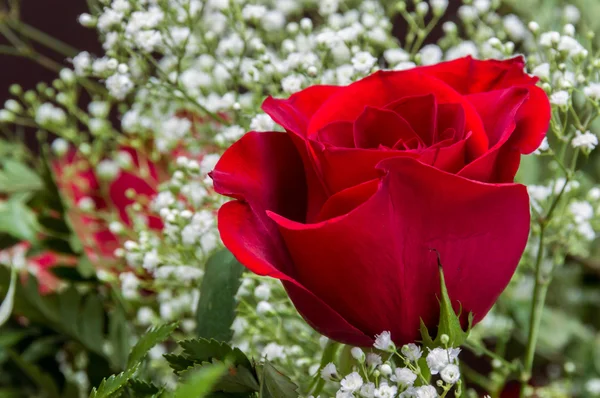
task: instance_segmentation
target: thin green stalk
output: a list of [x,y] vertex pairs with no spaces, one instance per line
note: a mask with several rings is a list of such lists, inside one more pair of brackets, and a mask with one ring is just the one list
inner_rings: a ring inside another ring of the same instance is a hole
[[67,57],[73,57],[79,53],[77,49],[23,22],[15,19],[9,19],[6,21],[8,26],[22,35],[45,46],[46,47],[55,51]]
[[525,390],[532,375],[533,364],[541,320],[546,297],[552,274],[544,275],[542,266],[544,254],[544,243],[546,227],[557,205],[565,191],[571,176],[567,174],[563,187],[552,203],[545,218],[540,221],[540,233],[535,265],[535,282],[533,294],[533,298],[530,315],[529,331],[521,377],[521,388],[520,397],[525,397]]

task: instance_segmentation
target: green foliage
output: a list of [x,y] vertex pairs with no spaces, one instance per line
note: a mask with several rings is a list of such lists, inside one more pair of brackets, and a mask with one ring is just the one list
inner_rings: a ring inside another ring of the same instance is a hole
[[197,339],[186,340],[179,343],[183,350],[184,356],[195,363],[200,364],[206,362],[212,362],[213,360],[224,361],[228,359],[235,365],[241,365],[248,368],[252,366],[249,360],[244,353],[237,348],[233,348],[225,343],[217,341],[213,339],[209,340],[201,338]]
[[135,397],[141,398],[150,397],[160,393],[161,388],[158,387],[151,383],[136,379],[130,379],[128,384],[128,388],[132,391]]
[[0,203],[0,233],[5,233],[17,239],[27,241],[35,241],[39,226],[34,212],[25,204],[27,196],[15,195],[8,200]]
[[[468,322],[469,325],[466,332],[462,328],[460,318],[460,313],[456,314],[453,308],[452,303],[448,294],[441,262],[438,252],[438,265],[440,276],[440,286],[441,296],[439,300],[440,304],[440,314],[437,331],[437,335],[434,341],[422,320],[420,328],[423,344],[427,347],[431,348],[445,346],[460,347],[466,340],[469,334],[472,324],[473,314],[469,313]],[[444,344],[441,340],[443,334],[449,337],[448,341]]]
[[244,268],[233,256],[228,250],[224,249],[215,253],[207,262],[201,288],[201,293],[197,311],[197,333],[199,337],[216,339],[222,341],[229,341],[232,336],[231,326],[235,317],[236,300],[235,295],[240,285],[240,280]]
[[45,392],[49,398],[60,398],[59,390],[54,380],[51,376],[36,365],[23,359],[20,355],[9,349],[9,355],[11,359],[27,376],[33,383],[38,386],[40,390]]
[[94,387],[89,397],[92,398],[108,398],[126,386],[129,380],[131,379],[138,369],[139,365],[136,365],[119,374],[110,376],[102,381],[98,388]]
[[144,358],[149,350],[157,344],[162,342],[170,336],[177,327],[177,323],[171,323],[151,328],[144,334],[132,349],[127,362],[127,369],[137,363],[141,362]]
[[273,398],[296,397],[298,396],[297,387],[289,378],[277,370],[269,361],[265,361],[264,366],[263,364],[259,373],[260,383],[259,398]]
[[176,398],[199,398],[206,397],[212,390],[214,386],[222,375],[226,373],[227,369],[226,365],[222,363],[205,366],[194,372],[183,382],[182,382],[174,392],[173,397]]
[[33,170],[23,163],[11,159],[7,159],[2,162],[2,169],[0,169],[0,193],[11,194],[18,192],[26,192],[39,190],[43,188],[44,184],[42,180]]

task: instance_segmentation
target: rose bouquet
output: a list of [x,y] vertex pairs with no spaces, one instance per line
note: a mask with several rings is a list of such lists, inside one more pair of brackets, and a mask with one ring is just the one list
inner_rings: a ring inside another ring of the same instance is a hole
[[[14,83],[0,117],[6,136],[0,142],[0,264],[1,307],[0,392],[8,396],[91,397],[480,397],[563,397],[600,395],[599,292],[598,252],[594,244],[600,221],[596,148],[600,94],[595,23],[580,5],[540,2],[539,17],[512,1],[259,0],[97,0],[79,18],[79,24],[98,33],[104,52],[79,51],[20,20],[21,2],[11,2],[0,16],[0,32],[11,45],[1,46],[5,53],[24,56],[57,72],[57,79],[28,90]],[[35,134],[38,144],[32,147],[23,136]],[[48,55],[46,49],[60,53],[61,64]]]

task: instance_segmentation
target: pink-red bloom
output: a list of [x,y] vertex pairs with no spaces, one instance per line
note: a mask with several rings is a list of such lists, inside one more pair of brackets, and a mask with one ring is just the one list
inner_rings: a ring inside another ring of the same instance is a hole
[[267,98],[262,107],[286,132],[249,133],[227,150],[213,172],[215,191],[236,199],[223,205],[219,213],[219,228],[222,240],[242,264],[259,274],[281,279],[299,313],[319,332],[338,341],[356,345],[370,345],[374,335],[388,329],[397,344],[418,340],[420,319],[432,329],[438,322],[440,284],[434,249],[440,252],[450,298],[457,309],[462,306],[463,315],[472,312],[476,323],[483,318],[508,283],[523,252],[529,232],[529,203],[526,188],[513,182],[522,154],[534,151],[542,141],[549,123],[550,108],[547,96],[523,70],[523,58],[500,61],[480,61],[467,58],[399,72],[379,72],[346,87],[312,86],[286,99]]
[[[105,183],[97,176],[94,169],[82,154],[74,150],[54,162],[53,167],[56,182],[60,192],[70,203],[67,216],[73,229],[83,246],[85,253],[93,264],[108,268],[116,262],[114,251],[122,245],[124,239],[109,230],[109,220],[118,221],[126,227],[133,226],[127,208],[136,201],[145,202],[147,222],[150,229],[160,230],[163,226],[161,219],[150,211],[148,204],[157,193],[158,185],[164,173],[160,166],[130,147],[123,147],[119,150],[129,155],[132,161],[131,168],[120,170],[113,180]],[[77,207],[84,197],[93,200],[95,211],[87,213]],[[135,199],[129,196],[127,192],[135,192]]]

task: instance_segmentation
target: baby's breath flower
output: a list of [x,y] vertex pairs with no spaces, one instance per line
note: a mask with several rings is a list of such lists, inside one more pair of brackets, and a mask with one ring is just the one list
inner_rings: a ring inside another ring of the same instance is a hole
[[460,378],[460,371],[458,366],[454,364],[449,364],[442,369],[440,373],[440,377],[441,377],[443,381],[449,384],[455,384]]
[[412,343],[405,345],[401,348],[401,352],[409,361],[414,362],[418,361],[421,357],[422,356],[422,352],[421,348],[416,345]]
[[568,105],[570,97],[569,93],[566,91],[562,90],[554,93],[550,96],[550,102],[555,105],[563,107]]
[[336,366],[332,363],[328,363],[328,364],[324,366],[321,370],[320,374],[323,379],[329,381],[336,380],[340,377],[338,375]]
[[340,385],[342,391],[347,392],[356,392],[361,388],[363,384],[363,380],[359,373],[353,372],[348,375],[341,380]]
[[575,148],[582,148],[588,152],[593,150],[598,144],[598,137],[594,134],[589,131],[583,133],[580,131],[576,131],[576,136],[572,139],[571,144]]
[[456,348],[450,348],[446,349],[440,348],[435,348],[430,351],[426,358],[426,361],[432,375],[436,375],[437,374],[450,364],[454,364],[457,360],[460,349]]
[[375,336],[375,341],[373,345],[374,347],[383,351],[393,350],[394,348],[394,344],[392,340],[391,339],[391,334],[389,331],[385,331]]

